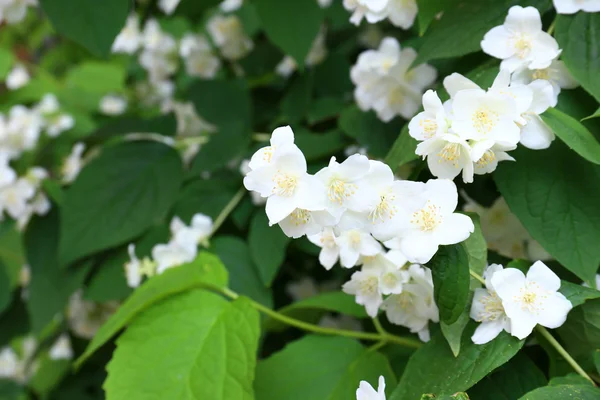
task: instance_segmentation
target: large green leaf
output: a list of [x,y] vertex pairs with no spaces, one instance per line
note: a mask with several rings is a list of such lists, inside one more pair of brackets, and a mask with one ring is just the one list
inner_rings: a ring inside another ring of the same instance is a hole
[[600,260],[600,247],[596,245],[600,239],[600,215],[597,211],[600,200],[600,168],[582,159],[559,141],[555,141],[550,148],[542,151],[519,149],[511,153],[517,161],[513,163],[502,163],[495,173],[495,180],[510,209],[519,219],[534,238],[565,267],[582,279],[591,283],[594,279]]
[[592,300],[600,297],[600,290],[594,289],[577,284],[562,280],[559,291],[572,303],[573,307],[583,304],[587,300]]
[[438,395],[447,394],[452,394],[459,391],[465,391],[485,377],[493,370],[502,365],[515,356],[524,343],[504,332],[492,341],[484,345],[476,345],[470,340],[476,324],[471,323],[464,332],[461,351],[458,357],[454,356],[441,334],[434,335],[431,340],[418,350],[414,354],[410,359],[400,382],[389,400],[401,400],[418,399],[421,394],[430,393]]
[[600,13],[590,13],[580,12],[573,15],[564,15],[560,14],[557,16],[555,37],[562,51],[561,58],[565,63],[568,69],[581,85],[600,102],[600,82],[598,79],[598,72],[600,69]]
[[216,294],[199,290],[191,290],[160,302],[140,314],[117,341],[117,347],[107,368],[108,376],[104,384],[108,400],[146,400],[150,398],[180,400],[254,400],[252,384],[254,377],[259,333],[259,314],[245,297],[231,302]]
[[266,34],[270,41],[279,47],[284,53],[293,57],[301,70],[304,65],[304,61],[317,35],[325,17],[325,13],[316,2],[309,0],[291,1],[269,0],[255,0],[253,2]]
[[32,328],[34,332],[39,333],[59,313],[65,308],[72,293],[83,284],[91,264],[87,263],[74,269],[66,270],[60,268],[57,255],[58,245],[58,211],[55,207],[48,215],[41,217],[35,217],[30,221],[24,236],[25,251],[31,272],[31,279],[28,289],[29,294],[27,304]]
[[420,157],[415,153],[418,142],[408,134],[408,124],[405,124],[386,156],[384,161],[393,169],[395,169],[407,163],[415,160]]
[[162,222],[177,195],[183,175],[181,160],[176,150],[159,142],[128,142],[105,149],[102,154],[84,168],[74,183],[66,192],[61,220],[61,232],[59,258],[62,264],[66,264],[99,251],[125,243],[137,237],[154,224]]
[[[533,6],[542,12],[550,7],[550,0],[479,0],[468,2],[461,2],[456,6],[446,10],[439,21],[433,22],[421,40],[417,58],[413,64],[417,65],[429,60],[461,56],[481,50],[480,43],[486,33],[492,28],[503,23],[509,8],[514,5]],[[466,14],[469,18],[469,23],[465,23]]]
[[169,269],[162,274],[154,277],[145,282],[136,290],[98,331],[83,354],[77,361],[78,366],[117,333],[132,321],[135,317],[146,309],[172,295],[194,288],[201,287],[205,285],[221,287],[227,286],[228,274],[221,262],[213,255],[203,252],[192,262],[176,268]]
[[89,61],[76,66],[70,70],[65,79],[65,85],[68,87],[75,87],[90,92],[104,94],[110,92],[118,92],[123,90],[126,77],[126,73],[125,69],[117,64],[106,62]]
[[98,143],[106,140],[114,136],[122,136],[129,133],[141,132],[156,133],[167,136],[173,136],[176,134],[177,126],[175,115],[171,114],[163,115],[157,117],[145,119],[137,117],[122,117],[114,118],[91,134],[85,141],[89,143]]
[[460,245],[442,246],[428,265],[432,272],[434,288],[434,297],[440,313],[440,320],[447,324],[453,324],[461,315],[465,309],[468,302],[470,284],[469,259],[467,254],[463,247]]
[[279,226],[269,226],[267,217],[263,210],[259,210],[251,220],[248,241],[250,249],[250,254],[253,262],[257,266],[260,278],[265,286],[271,286],[273,280],[277,274],[285,259],[287,246],[290,240],[281,230]]
[[497,400],[513,400],[537,388],[547,384],[547,380],[543,373],[529,357],[522,353],[520,353],[507,363],[496,370],[491,374],[482,379],[478,384],[471,388],[468,392],[474,399]]
[[574,118],[554,108],[550,108],[541,116],[544,122],[552,129],[555,134],[573,150],[587,160],[596,164],[600,164],[600,144],[587,128]]
[[584,368],[593,369],[593,352],[600,347],[600,299],[596,299],[588,301],[582,305],[572,310],[569,314],[567,320],[562,326],[558,328],[558,333],[563,340],[566,348],[572,356],[582,363]]
[[288,345],[281,351],[258,363],[255,384],[256,398],[262,400],[276,400],[280,399],[293,400],[345,400],[353,398],[361,380],[365,380],[376,387],[379,375],[384,375],[388,387],[395,386],[395,377],[386,358],[380,353],[366,350],[360,343],[353,339],[342,337],[330,337],[309,335]]
[[567,399],[572,400],[596,400],[600,398],[600,389],[587,385],[561,385],[557,386],[549,386],[537,389],[519,398],[519,400],[563,400]]
[[417,18],[419,26],[419,34],[422,36],[427,30],[430,24],[439,13],[446,10],[456,6],[460,0],[417,0],[418,10]]
[[68,0],[40,0],[41,7],[52,23],[57,32],[85,47],[94,54],[103,57],[108,57],[115,38],[124,25],[130,8],[130,0],[105,0],[101,1],[91,0],[79,0],[75,2]]

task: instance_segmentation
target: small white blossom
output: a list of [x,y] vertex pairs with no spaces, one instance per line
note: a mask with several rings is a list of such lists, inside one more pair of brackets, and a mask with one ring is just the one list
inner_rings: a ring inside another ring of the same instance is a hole
[[0,352],[0,378],[11,378],[17,375],[17,372],[19,368],[19,360],[17,355],[14,350],[9,347],[4,347]]
[[247,36],[240,19],[235,15],[230,15],[226,16],[220,15],[216,15],[207,22],[207,29],[213,41],[219,48],[223,57],[233,61],[238,60],[244,57],[254,48],[254,44],[251,38]]
[[360,256],[374,256],[382,251],[382,246],[367,232],[360,228],[355,228],[342,231],[335,239],[335,241],[339,249],[340,257],[340,264],[346,268],[351,268],[358,264]]
[[135,244],[129,244],[127,249],[130,260],[124,265],[126,278],[128,286],[134,288],[139,286],[144,276],[148,277],[154,276],[156,272],[156,264],[146,256],[141,260],[138,259],[135,253]]
[[127,100],[125,97],[118,95],[110,94],[103,97],[100,102],[100,110],[103,114],[107,115],[114,116],[120,115],[124,113],[127,107]]
[[156,264],[156,273],[159,274],[170,268],[176,267],[190,262],[194,260],[196,256],[197,250],[195,249],[192,250],[189,246],[185,246],[175,241],[171,241],[166,244],[158,244],[153,247],[151,254],[152,254],[152,258]]
[[183,247],[187,248],[190,253],[194,253],[194,259],[198,244],[203,243],[211,234],[213,227],[213,222],[211,218],[201,213],[197,213],[192,217],[190,225],[188,226],[178,217],[173,218],[170,226],[173,237],[173,241]]
[[552,61],[558,57],[560,52],[557,42],[552,36],[542,30],[542,23],[539,11],[533,7],[512,6],[510,9],[503,25],[492,28],[484,37],[480,45],[484,52],[494,57],[502,59],[501,68],[513,72],[522,67],[526,67],[530,69],[540,69],[549,67]]
[[321,248],[319,255],[319,262],[326,270],[330,270],[338,260],[340,255],[340,249],[336,241],[335,234],[332,227],[325,227],[321,232],[313,235],[308,235],[308,238],[312,243]]
[[117,309],[119,304],[113,301],[105,303],[95,303],[83,299],[82,291],[80,289],[71,296],[67,309],[67,318],[71,329],[75,335],[87,339],[92,339],[98,330],[110,317]]
[[20,22],[26,17],[27,11],[28,6],[37,6],[37,0],[0,0],[0,23],[5,21],[9,24],[15,24]]
[[270,146],[263,147],[254,153],[248,165],[251,171],[265,166],[270,165],[277,150],[286,146],[287,145],[294,145],[294,134],[290,126],[277,127],[272,133],[270,140]]
[[391,23],[396,26],[406,30],[411,28],[413,26],[418,10],[417,4],[416,0],[389,0],[387,9],[388,13],[388,17]]
[[60,106],[55,94],[46,94],[35,108],[35,111],[39,112],[45,126],[46,133],[53,138],[70,129],[75,125],[75,119],[70,115],[60,112]]
[[55,360],[68,360],[72,359],[74,354],[69,336],[67,334],[63,334],[59,336],[59,337],[50,349],[49,354],[50,359]]
[[475,288],[472,305],[470,311],[470,317],[476,321],[481,322],[475,331],[471,339],[476,344],[485,344],[492,340],[503,331],[510,333],[510,322],[504,310],[501,299],[498,297],[491,280],[495,273],[503,270],[503,266],[496,264],[492,264],[486,268],[484,275],[486,288]]
[[[257,206],[261,206],[265,204],[266,202],[266,198],[263,198],[259,193],[252,191],[250,193],[252,203]],[[248,174],[251,170],[250,165],[249,167],[250,161],[249,159],[244,159],[240,164],[240,173],[244,176]]]
[[219,5],[220,9],[225,12],[232,12],[237,10],[242,7],[243,3],[243,0],[223,0]]
[[158,2],[158,6],[165,14],[169,15],[173,14],[173,13],[179,4],[181,0],[159,0]]
[[510,318],[512,335],[520,339],[526,338],[537,324],[554,329],[562,325],[566,320],[568,312],[572,309],[572,304],[565,296],[558,292],[561,284],[560,278],[541,261],[536,261],[525,276],[519,269],[509,268],[494,273],[491,279],[492,284],[502,302],[506,315]]
[[151,19],[146,22],[142,35],[143,50],[139,57],[139,62],[142,67],[147,70],[151,81],[160,81],[175,73],[178,67],[178,62],[177,43],[174,37],[162,31],[157,20]]
[[573,14],[581,11],[589,13],[600,12],[600,0],[553,0],[554,6],[558,14]]
[[423,96],[422,101],[424,110],[409,121],[409,134],[414,138],[422,142],[435,136],[440,136],[448,132],[449,124],[448,118],[444,107],[436,92],[432,90],[428,90]]
[[383,302],[382,294],[380,288],[379,280],[381,273],[380,269],[376,267],[371,268],[364,268],[360,271],[353,273],[351,280],[345,283],[342,288],[345,293],[353,295],[356,297],[356,303],[364,306],[369,317],[376,318],[379,308]]
[[520,143],[526,147],[537,150],[548,148],[553,140],[555,139],[555,135],[551,128],[538,116],[550,107],[556,104],[556,100],[555,93],[551,85],[548,81],[540,80],[535,80],[526,86],[531,90],[533,96],[531,104],[528,110],[521,115],[525,121],[525,125],[521,127],[521,132]]
[[114,41],[112,47],[112,53],[119,53],[134,54],[140,47],[142,38],[140,28],[139,17],[135,14],[131,14],[128,18],[125,25]]
[[191,76],[205,78],[214,78],[221,65],[221,61],[215,54],[208,40],[203,35],[187,34],[181,39],[180,48],[180,54],[185,60],[186,72]]
[[573,89],[579,86],[579,84],[567,69],[563,61],[554,59],[549,67],[541,69],[531,69],[523,67],[514,72],[511,77],[511,83],[529,84],[536,80],[544,80],[549,82],[552,86],[555,100],[552,102],[552,106],[555,106],[561,89]]
[[380,376],[379,379],[377,392],[367,381],[361,381],[358,388],[356,392],[356,400],[386,400],[385,391],[385,380],[383,376]]
[[333,226],[336,222],[336,218],[327,211],[323,210],[316,211],[312,211],[304,209],[296,209],[285,218],[279,222],[279,226],[285,235],[292,238],[298,238],[306,235],[311,236],[317,234],[326,226]]
[[375,23],[387,18],[387,7],[389,0],[344,0],[343,5],[347,10],[352,12],[350,22],[358,26],[364,17],[369,23]]
[[70,155],[65,159],[61,168],[62,180],[63,183],[72,183],[76,178],[83,167],[83,163],[82,156],[85,149],[85,144],[81,142],[78,142],[73,145]]
[[318,5],[322,8],[326,8],[330,7],[333,2],[333,0],[317,0]]
[[30,79],[29,73],[25,67],[21,64],[16,64],[6,77],[6,87],[10,90],[15,90],[25,86],[29,83]]

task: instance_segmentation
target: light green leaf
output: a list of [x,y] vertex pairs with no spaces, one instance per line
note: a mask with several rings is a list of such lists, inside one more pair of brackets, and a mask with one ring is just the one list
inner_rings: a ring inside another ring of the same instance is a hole
[[383,158],[388,152],[394,141],[401,126],[399,120],[384,123],[378,119],[376,115],[372,112],[364,112],[355,106],[350,106],[343,111],[338,121],[338,127],[348,136],[355,139],[359,145],[366,148],[369,154],[375,157],[379,157]]
[[248,241],[252,260],[258,269],[259,275],[264,285],[270,287],[285,259],[287,246],[291,239],[283,233],[278,225],[273,226],[269,226],[268,219],[263,210],[258,210],[255,214],[251,221],[249,231]]
[[[356,304],[354,297],[342,292],[326,292],[299,301],[282,308],[278,310],[278,313],[297,319],[311,323],[317,323],[323,315],[329,312],[333,312],[351,316],[358,318],[368,318],[363,306]],[[281,331],[289,326],[271,318],[266,318],[263,324],[264,330]]]
[[108,376],[104,384],[107,400],[147,400],[149,396],[159,399],[182,400],[254,400],[252,384],[254,377],[259,334],[259,315],[248,299],[242,297],[230,303],[217,294],[199,290],[190,290],[162,301],[142,312],[117,341],[117,347],[107,368]]
[[325,12],[316,2],[308,1],[254,0],[253,2],[266,34],[270,41],[279,47],[283,53],[292,56],[298,65],[301,71],[304,66],[304,61],[317,35],[325,17]]
[[518,161],[514,163],[501,163],[495,173],[495,180],[499,190],[504,197],[510,209],[519,219],[532,236],[536,240],[565,267],[582,279],[588,282],[593,282],[600,259],[600,248],[597,244],[600,237],[600,215],[597,211],[600,200],[600,168],[584,160],[568,149],[560,141],[555,141],[550,148],[543,151],[518,149],[511,153]]
[[543,120],[552,130],[555,134],[573,150],[587,160],[596,164],[600,164],[600,144],[589,131],[587,128],[578,121],[570,116],[554,108],[549,108],[541,117]]
[[562,385],[558,386],[549,386],[537,389],[519,398],[519,400],[563,400],[567,399],[574,400],[597,400],[600,396],[600,389],[587,385]]
[[[593,384],[585,378],[575,372],[571,372],[566,375],[562,376],[558,376],[551,379],[548,383],[549,386],[574,385],[588,385],[593,386]],[[569,365],[570,371],[573,368]]]
[[[457,6],[446,10],[439,21],[433,23],[422,38],[418,50],[418,56],[412,65],[417,65],[430,60],[455,57],[461,56],[481,50],[480,43],[486,33],[492,28],[502,24],[510,7],[514,5],[533,6],[542,12],[549,8],[550,0],[479,0],[474,2],[461,2]],[[469,23],[464,23],[465,15],[469,16]]]
[[482,232],[481,228],[479,215],[475,213],[464,213],[472,219],[475,227],[474,231],[462,244],[468,256],[470,269],[480,275],[482,275],[487,265],[487,244]]
[[34,376],[29,384],[31,387],[40,397],[45,398],[60,382],[70,371],[71,361],[63,359],[55,360],[50,359],[48,353],[43,353],[36,361],[38,365]]
[[600,102],[600,82],[597,75],[600,68],[600,14],[594,13],[579,12],[573,15],[558,14],[556,21],[556,29],[555,36],[562,51],[561,58],[571,73],[582,86],[587,91],[592,95]]
[[470,320],[470,311],[472,299],[472,294],[470,294],[465,308],[457,320],[451,324],[447,324],[442,321],[440,323],[440,327],[443,335],[446,339],[455,357],[459,356],[461,345],[463,332]]
[[502,365],[515,356],[525,341],[519,341],[505,332],[501,333],[496,339],[484,345],[476,345],[470,340],[476,325],[472,323],[465,329],[459,357],[454,356],[441,334],[434,335],[431,340],[418,350],[414,354],[410,359],[400,382],[388,400],[418,399],[422,393],[432,393],[438,395],[451,394],[468,389],[498,367]]
[[520,353],[507,363],[497,369],[491,374],[487,376],[468,391],[473,399],[500,400],[516,399],[525,394],[537,388],[547,384],[547,380],[543,373],[529,357],[522,353]]
[[208,253],[203,252],[192,262],[176,268],[169,269],[162,274],[154,277],[145,282],[133,293],[98,331],[81,357],[77,360],[76,365],[80,365],[93,353],[103,345],[119,331],[127,325],[142,312],[154,304],[168,297],[197,287],[210,286],[224,287],[227,285],[228,275],[224,267],[217,257]]
[[584,121],[589,119],[598,118],[600,117],[600,108],[597,110],[591,115],[582,119],[581,121]]
[[470,284],[469,261],[468,256],[461,244],[441,247],[428,265],[432,272],[434,288],[434,297],[440,313],[440,320],[447,324],[452,324],[456,322],[465,309],[468,302]]
[[101,1],[91,0],[79,0],[75,2],[68,0],[40,0],[41,7],[52,23],[57,32],[85,47],[94,54],[101,57],[107,57],[110,53],[112,43],[125,24],[130,7],[130,2],[126,0],[105,0]]
[[125,83],[126,73],[124,68],[116,64],[105,62],[89,61],[76,66],[70,70],[66,77],[65,85],[82,89],[88,92],[104,94],[111,92],[120,92],[123,88]]
[[0,48],[0,80],[4,80],[12,68],[14,61],[14,57],[13,52],[9,50],[4,48]]
[[409,162],[419,159],[419,156],[415,153],[418,142],[408,134],[408,124],[405,124],[386,156],[384,161],[393,169],[395,169]]
[[161,143],[149,142],[129,142],[106,148],[101,155],[86,166],[66,193],[63,210],[61,214],[61,233],[59,259],[63,265],[102,250],[122,244],[133,239],[141,234],[154,224],[161,222],[174,202],[182,180],[182,164],[178,152],[170,147]]
[[395,386],[395,378],[386,358],[380,353],[366,350],[358,341],[349,338],[308,335],[288,345],[281,351],[258,363],[256,373],[255,390],[257,399],[316,400],[345,400],[355,398],[355,393],[360,381],[364,379],[376,387],[379,375],[384,375],[388,387]]
[[573,307],[583,304],[586,300],[590,300],[600,298],[600,290],[594,289],[570,282],[562,280],[559,291],[572,303]]
[[579,361],[584,369],[593,369],[593,362],[592,355],[595,350],[600,348],[600,299],[587,301],[587,302],[569,312],[566,322],[560,327],[557,330],[564,343],[564,345],[568,352]]

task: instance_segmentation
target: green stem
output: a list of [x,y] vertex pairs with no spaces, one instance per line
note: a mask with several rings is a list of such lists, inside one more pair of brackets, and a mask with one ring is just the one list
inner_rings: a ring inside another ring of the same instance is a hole
[[270,141],[271,135],[272,134],[264,133],[255,133],[252,135],[252,139],[259,142],[266,142]]
[[[322,327],[289,317],[271,309],[261,304],[249,299],[253,307],[274,319],[291,326],[307,331],[325,335],[341,336],[386,343],[393,343],[413,348],[418,348],[423,344],[414,338],[396,336],[386,332],[382,333],[371,333]],[[227,288],[210,287],[214,290],[232,299],[237,299],[240,295]]]
[[372,320],[377,332],[383,335],[387,334],[387,333],[381,324],[377,317],[376,317],[372,319]]
[[214,234],[220,227],[229,215],[236,207],[244,196],[246,192],[246,190],[243,186],[232,198],[229,202],[223,209],[214,221],[213,228],[211,233],[208,237],[212,237]]
[[547,329],[539,325],[535,328],[557,351],[573,368],[576,372],[586,379],[590,381],[595,387],[596,385],[592,379],[582,368],[570,355],[554,337],[549,333]]
[[469,271],[471,276],[480,282],[484,285],[486,285],[486,284],[485,280],[481,276],[470,269]]
[[550,35],[552,35],[554,31],[556,23],[556,18],[555,18],[548,29],[547,33]]

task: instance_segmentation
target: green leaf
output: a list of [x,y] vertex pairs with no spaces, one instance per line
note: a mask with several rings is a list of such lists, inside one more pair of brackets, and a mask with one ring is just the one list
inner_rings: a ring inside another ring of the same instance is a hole
[[428,264],[432,272],[434,288],[434,298],[440,312],[440,320],[447,324],[452,324],[457,321],[465,309],[468,302],[470,282],[469,263],[468,255],[460,244],[459,245],[441,246],[436,254]]
[[505,332],[501,333],[496,339],[484,345],[476,345],[470,340],[476,325],[471,323],[464,332],[460,355],[455,358],[441,334],[433,335],[431,340],[415,352],[409,361],[398,387],[394,391],[389,400],[417,399],[422,393],[433,393],[437,395],[450,394],[466,390],[515,356],[525,341],[519,341]]
[[584,369],[593,369],[592,353],[600,347],[600,299],[587,301],[587,302],[569,312],[566,322],[560,327],[557,330],[564,343],[564,345],[568,352],[579,361]]
[[146,309],[168,297],[197,287],[210,286],[224,287],[227,285],[228,275],[224,267],[217,257],[203,251],[194,261],[176,268],[169,269],[162,274],[154,277],[145,282],[133,293],[98,331],[82,355],[76,362],[76,366],[80,366],[87,358]]
[[273,302],[271,290],[265,287],[259,276],[259,272],[252,260],[250,254],[250,250],[245,242],[238,237],[230,236],[220,236],[212,240],[213,249],[219,257],[229,272],[230,280],[229,287],[236,292],[245,295],[262,304],[268,307],[273,307]]
[[547,380],[543,373],[529,357],[522,353],[520,353],[507,363],[497,369],[491,374],[486,377],[468,391],[471,396],[475,399],[496,400],[505,400],[516,399],[537,388],[547,384]]
[[61,221],[61,233],[59,259],[63,265],[102,250],[130,241],[141,234],[154,224],[161,222],[174,202],[181,183],[183,171],[180,157],[176,150],[161,143],[149,142],[128,142],[105,149],[100,156],[86,166],[66,193]]
[[543,120],[563,142],[580,155],[587,160],[596,164],[600,164],[600,144],[584,125],[575,119],[568,115],[554,108],[549,108],[541,117]]
[[50,359],[48,353],[45,353],[36,359],[38,366],[34,376],[29,384],[32,388],[40,397],[45,398],[70,371],[71,361],[63,359],[55,360]]
[[[572,372],[563,376],[559,376],[552,378],[548,383],[549,386],[574,385],[588,385],[593,386],[593,384],[585,378],[574,372]],[[568,367],[572,370],[571,366]]]
[[366,148],[369,153],[377,157],[384,157],[388,152],[396,137],[398,130],[400,130],[400,125],[399,121],[393,121],[389,123],[384,123],[378,119],[376,115],[372,112],[363,112],[355,106],[351,106],[342,112],[338,121],[338,127],[348,136],[355,139],[359,145]]
[[115,136],[122,136],[129,133],[156,133],[167,136],[175,136],[177,129],[177,123],[174,113],[146,119],[135,117],[121,117],[113,118],[107,123],[92,133],[86,140],[87,143],[99,143]]
[[13,66],[14,61],[14,57],[13,52],[9,50],[4,48],[0,48],[0,80],[5,80],[6,77],[11,70]]
[[250,224],[248,240],[251,258],[258,269],[259,275],[263,283],[267,287],[271,285],[285,259],[287,246],[291,239],[282,232],[279,226],[269,226],[268,219],[263,210],[258,210],[254,215]]
[[472,295],[470,295],[465,308],[457,320],[451,324],[447,324],[442,321],[440,323],[440,327],[443,335],[446,339],[455,357],[459,356],[461,345],[463,332],[470,320],[470,311],[472,299]]
[[322,158],[330,158],[332,154],[336,154],[342,150],[347,146],[347,142],[341,132],[337,130],[321,133],[313,133],[301,127],[298,129],[294,129],[295,137],[295,143],[303,152],[307,161],[311,161]]
[[43,217],[35,217],[29,222],[24,237],[24,243],[26,255],[31,271],[31,279],[28,289],[28,299],[27,306],[33,331],[39,333],[59,313],[65,308],[71,295],[82,285],[89,271],[91,264],[87,263],[74,269],[64,270],[59,267],[58,256],[58,211],[55,207],[49,214]]
[[249,129],[251,118],[251,100],[247,85],[244,80],[197,80],[189,87],[187,96],[193,103],[198,114],[207,121],[219,127],[226,125],[231,125],[232,121],[241,124],[243,129]]
[[586,300],[590,300],[600,298],[600,290],[594,289],[570,282],[562,280],[559,291],[572,303],[573,307],[583,304]]
[[216,176],[209,179],[199,179],[188,182],[180,192],[174,208],[174,214],[185,220],[190,220],[197,213],[202,213],[215,219],[235,194],[240,186],[239,175],[236,174],[235,178],[231,179],[226,176]]
[[105,62],[89,61],[76,66],[67,73],[65,84],[69,87],[74,87],[82,89],[89,92],[104,94],[111,92],[118,92],[122,91],[125,83],[126,76],[126,72],[124,68],[116,64]]
[[495,180],[500,192],[504,197],[510,209],[519,219],[532,236],[536,240],[565,267],[582,279],[588,282],[593,282],[600,259],[600,247],[596,245],[600,236],[600,214],[596,211],[600,200],[600,167],[593,165],[582,159],[556,140],[549,149],[539,151],[520,148],[511,153],[518,161],[514,163],[502,163],[495,172]]
[[[412,65],[417,65],[433,59],[451,58],[461,56],[481,50],[480,43],[486,33],[492,28],[502,24],[510,7],[514,5],[533,6],[542,12],[549,8],[550,0],[480,0],[472,2],[461,2],[456,6],[445,11],[440,20],[433,23],[422,38],[418,50],[418,56]],[[469,16],[469,23],[464,23],[465,15]]]
[[328,119],[334,118],[341,113],[344,108],[345,104],[344,100],[340,98],[336,97],[323,97],[316,99],[311,103],[310,108],[308,114],[308,121],[311,125],[322,122]]
[[600,398],[600,389],[587,385],[561,385],[559,386],[549,386],[536,389],[519,398],[519,400],[562,400],[566,399],[575,400],[595,400]]
[[481,228],[479,215],[475,213],[464,213],[471,218],[474,224],[475,230],[462,244],[467,254],[469,261],[469,268],[473,271],[480,275],[482,275],[487,265],[487,244],[482,232]]
[[568,15],[558,14],[556,21],[556,29],[555,36],[562,50],[561,58],[571,73],[582,86],[600,102],[600,82],[597,78],[597,73],[600,68],[600,14],[582,12],[572,15]]
[[309,71],[294,78],[290,86],[286,91],[286,93],[281,101],[281,113],[283,118],[290,123],[295,124],[305,119],[308,113],[311,104],[313,88],[314,76],[312,72]]
[[294,58],[301,70],[303,69],[305,59],[320,29],[325,17],[325,11],[315,2],[309,1],[255,0],[253,3],[259,16],[266,34],[270,41],[280,48],[284,54],[289,55]]
[[231,302],[216,294],[199,290],[191,290],[160,302],[141,313],[117,341],[117,347],[107,368],[108,376],[103,386],[109,399],[147,400],[149,392],[154,398],[180,400],[207,399],[224,400],[229,399],[254,400],[252,384],[254,377],[259,334],[259,314],[252,306],[249,300],[243,297]]
[[415,153],[418,142],[408,134],[408,124],[405,124],[386,156],[384,161],[393,169],[397,168],[412,161],[419,159],[419,156]]
[[[364,308],[356,303],[353,297],[343,292],[326,292],[299,301],[279,309],[278,313],[297,319],[311,323],[316,323],[320,320],[322,316],[329,312],[333,312],[351,316],[358,318],[368,318]],[[266,318],[263,324],[264,329],[268,331],[278,331],[286,329],[288,326],[272,318]]]
[[594,365],[595,365],[597,371],[600,373],[600,349],[597,349],[593,354]]
[[9,306],[12,299],[12,285],[10,277],[6,267],[2,261],[0,261],[0,314]]
[[456,6],[459,0],[417,0],[418,11],[417,18],[419,26],[419,35],[423,36],[432,21],[433,21],[437,14],[450,8]]
[[281,351],[258,363],[256,373],[255,390],[257,399],[316,400],[345,400],[353,398],[361,380],[367,381],[376,387],[379,375],[384,375],[387,387],[393,387],[396,380],[387,360],[381,353],[366,350],[357,340],[343,337],[331,337],[308,335],[288,345]]
[[79,0],[75,2],[68,0],[40,0],[40,4],[44,12],[48,17],[56,31],[86,48],[95,55],[102,57],[108,57],[115,38],[124,26],[130,7],[130,2],[126,0],[105,0],[101,1],[91,0]]
[[597,110],[591,115],[582,119],[582,121],[589,120],[587,119],[599,118],[600,116],[600,108]]

